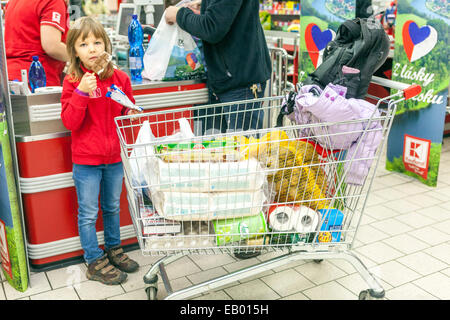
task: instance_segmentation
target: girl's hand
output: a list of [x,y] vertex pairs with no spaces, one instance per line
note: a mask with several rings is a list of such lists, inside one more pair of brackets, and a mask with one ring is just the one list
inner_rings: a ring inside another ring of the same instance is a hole
[[83,76],[77,88],[81,91],[83,92],[90,93],[96,90],[97,88],[97,81],[95,75],[90,73],[86,72]]
[[126,115],[132,115],[141,114],[142,112],[143,111],[139,111],[134,109],[130,109],[128,110]]

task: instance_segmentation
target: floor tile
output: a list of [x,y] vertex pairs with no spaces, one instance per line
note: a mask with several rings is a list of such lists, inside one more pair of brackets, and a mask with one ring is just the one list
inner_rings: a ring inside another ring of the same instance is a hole
[[303,294],[307,297],[312,300],[357,300],[359,296],[357,296],[351,292],[335,281],[334,281],[319,285],[310,289],[303,291]]
[[429,195],[429,194],[428,190],[427,192],[419,194],[415,194],[414,197],[410,197],[409,200],[412,203],[420,207],[420,208],[424,208],[431,207],[437,205],[442,201]]
[[435,206],[426,207],[426,208],[419,209],[416,211],[436,221],[443,221],[450,218],[450,211],[438,205],[433,205]]
[[394,210],[382,205],[379,205],[375,206],[367,207],[365,211],[365,214],[367,214],[373,218],[377,220],[382,220],[394,217],[398,215],[398,213]]
[[222,290],[220,291],[212,292],[201,296],[193,299],[194,300],[232,300],[230,296],[229,296]]
[[422,250],[429,247],[430,246],[426,243],[414,237],[407,234],[402,234],[383,240],[383,242],[405,254],[408,254]]
[[415,229],[427,226],[432,224],[436,222],[436,221],[419,212],[415,211],[417,212],[412,212],[395,217],[395,219]]
[[440,222],[433,225],[434,228],[439,230],[445,233],[450,234],[450,216],[449,214],[449,219],[445,221]]
[[436,258],[444,262],[449,265],[450,265],[450,244],[448,243],[445,243],[429,248],[423,251]]
[[260,278],[263,281],[278,294],[282,297],[285,297],[312,287],[315,285],[303,276],[294,270],[291,269]]
[[296,267],[295,270],[302,275],[315,284],[320,284],[331,281],[346,275],[344,271],[340,269],[326,260],[324,260],[320,263],[310,262],[300,266]]
[[122,294],[107,298],[106,300],[131,300],[135,301],[144,300],[148,300],[147,295],[144,289],[138,289],[140,290],[136,290],[128,292],[124,294]]
[[30,276],[30,285],[28,289],[24,292],[20,292],[13,288],[7,281],[3,282],[6,298],[8,300],[13,300],[22,298],[28,296],[44,292],[51,290],[50,284],[44,272],[40,272],[38,273],[32,273]]
[[194,284],[202,283],[202,282],[226,275],[228,272],[222,267],[218,267],[210,269],[209,269],[205,271],[201,271],[187,276],[188,279]]
[[436,300],[437,298],[419,287],[411,283],[407,283],[405,284],[391,289],[386,292],[386,298],[389,300]]
[[404,192],[399,191],[392,188],[384,188],[386,189],[379,190],[374,192],[375,195],[379,197],[381,197],[387,201],[392,201],[394,200],[403,198],[408,196],[408,194]]
[[368,270],[378,278],[395,287],[399,286],[417,279],[422,275],[405,266],[396,261],[390,261],[371,268]]
[[[134,273],[129,273],[126,282],[122,284],[121,285],[125,292],[129,292],[134,291],[138,289],[142,289],[146,287],[146,285],[143,279],[143,278],[147,273],[149,268],[145,268],[145,266],[140,265],[140,268]],[[162,279],[158,276],[158,280]]]
[[447,264],[423,252],[417,252],[397,259],[397,261],[422,275],[428,275],[444,269],[449,266]]
[[[383,205],[399,213],[405,213],[409,212],[414,211],[421,208],[420,206],[410,202],[409,197],[407,198],[401,199],[397,199],[384,203]],[[401,188],[404,189],[405,187]]]
[[235,262],[236,262],[236,258],[235,260],[231,255],[227,254],[215,254],[213,255],[195,255],[191,256],[191,260],[193,260],[197,266],[199,266],[202,270],[206,270]]
[[450,300],[450,278],[442,273],[439,272],[432,274],[419,279],[413,282],[416,285],[436,297],[443,300]]
[[309,298],[302,293],[300,292],[299,292],[292,295],[281,298],[278,300],[310,300]]
[[369,258],[378,264],[382,263],[401,257],[403,253],[389,246],[382,242],[375,242],[355,249],[355,251]]
[[411,231],[412,229],[411,227],[404,223],[395,219],[396,218],[390,218],[392,219],[387,219],[380,221],[372,223],[371,226],[383,231],[383,232],[388,234],[391,236],[393,236]]
[[80,264],[74,265],[63,268],[47,271],[46,273],[52,288],[55,289],[63,287],[74,286],[80,282],[88,280],[85,275],[87,269],[86,265],[84,263]]
[[[173,293],[175,293],[180,290],[185,289],[191,286],[192,286],[192,284],[187,277],[182,277],[170,281],[171,286],[173,291]],[[159,283],[158,288],[157,295],[157,299],[160,300],[166,299],[168,296],[168,294],[165,287],[162,283]],[[187,298],[185,299],[189,299],[191,298]]]
[[54,290],[41,293],[39,294],[29,296],[31,300],[80,300],[74,288],[70,287],[63,287]]
[[430,245],[437,245],[441,243],[446,242],[450,240],[450,235],[446,233],[441,232],[441,231],[436,229],[431,226],[427,226],[416,230],[411,231],[409,234]]
[[256,278],[255,280],[242,284],[232,287],[223,290],[234,300],[271,300],[280,298],[280,296],[262,281]]
[[[337,282],[357,296],[364,290],[371,289],[368,284],[359,273],[356,273],[352,274],[336,280],[336,282]],[[385,291],[388,289],[392,288],[392,286],[382,280],[378,278],[374,275],[375,278],[378,283]]]
[[356,239],[361,242],[365,244],[367,244],[385,239],[389,237],[389,234],[386,233],[378,229],[373,227],[372,225],[360,225],[357,232]]
[[190,257],[185,256],[180,259],[173,262],[165,266],[169,279],[174,279],[186,276],[201,271],[201,269],[188,258]]
[[119,285],[115,285],[111,286],[103,284],[97,281],[88,280],[80,283],[75,289],[77,293],[81,300],[102,300],[114,296],[125,293],[124,289]]

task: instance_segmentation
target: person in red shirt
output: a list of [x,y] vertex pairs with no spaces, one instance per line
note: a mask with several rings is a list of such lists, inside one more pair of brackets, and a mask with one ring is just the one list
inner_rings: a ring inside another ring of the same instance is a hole
[[[85,260],[88,264],[86,275],[88,279],[111,285],[118,285],[126,280],[128,272],[136,272],[140,266],[125,254],[120,246],[120,198],[124,175],[120,152],[120,145],[115,126],[114,118],[118,116],[137,113],[137,111],[124,107],[105,95],[114,83],[134,103],[130,78],[126,73],[115,68],[110,61],[99,76],[93,72],[96,60],[104,51],[111,53],[111,43],[102,25],[90,17],[84,17],[75,21],[68,34],[67,45],[70,61],[68,73],[64,80],[61,101],[62,106],[61,117],[64,126],[71,131],[72,145],[73,178],[77,194],[78,208],[78,229]],[[105,247],[104,251],[99,247],[96,232],[96,222],[98,217],[99,195],[103,219]]]
[[69,17],[67,7],[68,0],[11,0],[6,4],[5,19],[5,44],[7,61],[8,75],[9,80],[21,80],[21,70],[24,69],[28,71],[32,60],[32,56],[39,56],[39,60],[42,64],[46,74],[46,86],[61,86],[62,75],[68,56],[66,49],[65,41],[69,23]]

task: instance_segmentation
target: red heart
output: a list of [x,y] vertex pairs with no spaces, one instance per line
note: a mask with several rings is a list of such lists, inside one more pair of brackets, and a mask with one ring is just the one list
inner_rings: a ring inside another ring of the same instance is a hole
[[409,61],[411,61],[411,57],[413,52],[414,47],[414,43],[412,41],[411,37],[409,33],[409,25],[415,21],[409,20],[404,23],[402,31],[403,44],[405,52]]
[[314,68],[317,68],[317,65],[320,53],[313,39],[311,29],[312,31],[313,26],[317,25],[313,23],[309,23],[311,24],[308,24],[305,30],[305,42],[307,50],[307,51],[314,66]]

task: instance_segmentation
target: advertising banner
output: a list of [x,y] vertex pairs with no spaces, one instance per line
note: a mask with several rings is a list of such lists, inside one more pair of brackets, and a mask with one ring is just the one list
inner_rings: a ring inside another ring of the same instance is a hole
[[414,83],[422,86],[421,94],[403,103],[399,104],[388,141],[386,168],[391,171],[397,171],[416,178],[425,184],[431,186],[436,186],[437,182],[444,127],[445,111],[449,87],[448,58],[450,54],[449,30],[450,14],[447,0],[399,0],[395,29],[395,42],[394,57],[392,67],[392,80],[410,84]]
[[[25,291],[28,286],[28,270],[21,212],[16,184],[15,172],[13,162],[10,136],[8,126],[8,115],[10,111],[10,99],[7,78],[6,60],[5,55],[3,34],[0,27],[0,135],[0,250],[1,264],[5,277],[12,287],[20,291]],[[0,15],[0,25],[2,25],[2,20]]]
[[329,42],[335,38],[338,27],[346,20],[355,19],[355,4],[356,0],[301,0],[301,7],[300,32],[299,80],[300,82],[305,79],[307,75],[311,73],[321,64],[323,52]]

